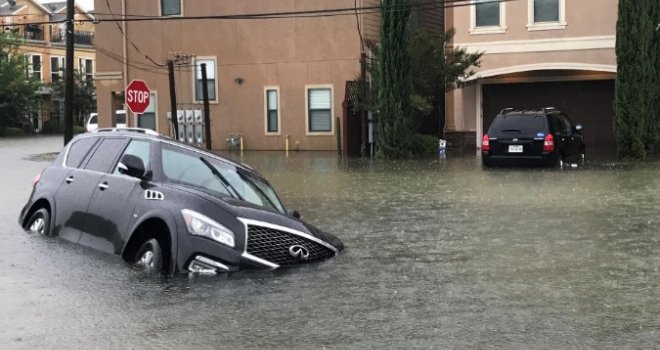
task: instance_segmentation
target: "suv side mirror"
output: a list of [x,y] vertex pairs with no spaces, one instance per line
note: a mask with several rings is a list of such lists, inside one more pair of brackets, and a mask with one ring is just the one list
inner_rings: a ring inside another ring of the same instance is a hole
[[289,210],[288,213],[291,217],[292,216],[297,219],[300,219],[301,217],[300,213],[296,210]]
[[142,159],[134,155],[129,154],[125,154],[121,159],[118,165],[118,169],[119,173],[140,179],[144,179],[145,175],[145,167]]
[[578,132],[582,132],[583,130],[583,126],[582,124],[578,124],[575,126],[575,130]]

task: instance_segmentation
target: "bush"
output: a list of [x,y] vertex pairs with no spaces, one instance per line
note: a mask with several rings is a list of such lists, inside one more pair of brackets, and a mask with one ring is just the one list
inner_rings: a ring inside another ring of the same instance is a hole
[[86,132],[86,128],[83,126],[78,125],[74,125],[73,128],[73,134],[75,135],[79,134],[84,133]]
[[25,134],[25,133],[22,128],[14,127],[7,127],[4,131],[3,136],[9,137],[22,136]]
[[412,151],[414,155],[435,155],[438,151],[438,142],[439,138],[436,136],[419,134],[415,134],[413,138],[412,147]]
[[43,123],[42,132],[44,134],[59,134],[63,132],[63,129],[59,124],[57,120],[50,120],[48,121]]

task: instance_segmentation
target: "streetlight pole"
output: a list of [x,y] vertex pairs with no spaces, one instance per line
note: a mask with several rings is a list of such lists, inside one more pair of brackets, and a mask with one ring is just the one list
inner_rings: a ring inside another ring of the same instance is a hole
[[74,76],[74,12],[74,0],[67,0],[66,42],[66,56],[65,79],[65,95],[64,138],[64,144],[66,145],[73,137],[73,120]]

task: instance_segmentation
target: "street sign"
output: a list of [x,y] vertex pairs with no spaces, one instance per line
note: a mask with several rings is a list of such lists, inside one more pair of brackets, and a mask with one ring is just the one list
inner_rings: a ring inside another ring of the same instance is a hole
[[146,83],[142,80],[132,80],[126,88],[125,95],[125,100],[127,105],[132,112],[136,114],[143,114],[149,105],[150,103],[150,90]]

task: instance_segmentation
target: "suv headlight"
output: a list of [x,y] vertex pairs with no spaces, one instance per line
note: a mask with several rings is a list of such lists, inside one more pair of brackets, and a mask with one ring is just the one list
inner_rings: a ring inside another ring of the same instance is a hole
[[231,247],[235,247],[235,235],[229,229],[213,220],[201,214],[191,210],[183,209],[181,212],[190,234],[206,237],[223,244]]

